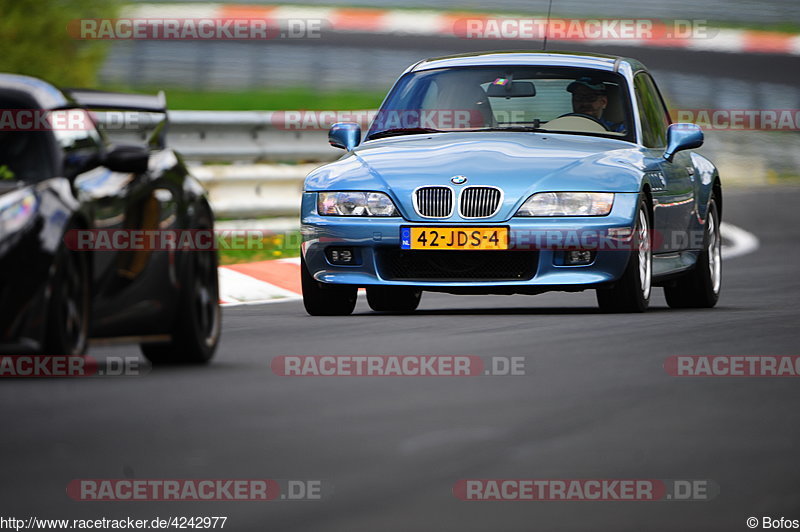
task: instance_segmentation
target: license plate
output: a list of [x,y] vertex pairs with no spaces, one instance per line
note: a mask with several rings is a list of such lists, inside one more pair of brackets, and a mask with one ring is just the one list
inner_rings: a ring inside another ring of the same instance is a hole
[[401,232],[401,249],[418,250],[508,250],[508,227],[467,227],[463,228],[443,227],[402,227]]

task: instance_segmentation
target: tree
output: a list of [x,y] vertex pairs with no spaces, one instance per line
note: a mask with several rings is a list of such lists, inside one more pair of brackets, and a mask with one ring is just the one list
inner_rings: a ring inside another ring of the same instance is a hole
[[0,71],[29,75],[42,78],[58,86],[90,86],[95,83],[97,70],[105,56],[108,42],[102,41],[79,40],[71,35],[68,26],[83,18],[115,18],[119,9],[119,0],[0,0]]

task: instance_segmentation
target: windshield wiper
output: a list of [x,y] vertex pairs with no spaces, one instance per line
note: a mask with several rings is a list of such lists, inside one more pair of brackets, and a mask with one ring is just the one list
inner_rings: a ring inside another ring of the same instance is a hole
[[415,128],[394,128],[376,132],[369,136],[367,140],[369,140],[386,137],[414,134],[437,133],[442,132],[439,130],[431,128],[413,127]]

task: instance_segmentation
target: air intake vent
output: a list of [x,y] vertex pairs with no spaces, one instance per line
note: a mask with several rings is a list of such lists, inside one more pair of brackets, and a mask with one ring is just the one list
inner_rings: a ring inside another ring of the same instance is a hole
[[415,192],[414,201],[417,213],[421,216],[429,218],[447,218],[451,216],[453,212],[453,193],[451,189],[447,187],[435,186],[418,188]]
[[504,251],[441,251],[437,250],[413,251],[389,248],[378,251],[378,264],[381,276],[388,280],[425,280],[429,281],[440,280],[444,281],[455,280],[471,281],[494,280],[502,280],[515,281],[532,279],[536,274],[538,262],[538,252],[514,250]]
[[467,187],[461,192],[460,199],[460,215],[464,218],[485,218],[493,216],[499,209],[502,197],[502,193],[499,189],[491,187]]

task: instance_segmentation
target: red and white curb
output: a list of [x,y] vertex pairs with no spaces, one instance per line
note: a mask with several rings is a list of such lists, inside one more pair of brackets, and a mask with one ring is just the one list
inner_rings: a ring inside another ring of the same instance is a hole
[[[300,282],[300,258],[290,258],[224,266],[219,267],[220,293],[221,306],[236,306],[291,301],[302,299],[302,292]],[[738,227],[724,222],[721,227],[724,242],[722,251],[723,259],[730,259],[754,252],[759,247],[759,241],[754,235]]]
[[[493,13],[431,11],[424,10],[270,5],[243,5],[200,3],[182,3],[178,4],[139,4],[127,7],[124,11],[125,18],[153,19],[158,18],[195,19],[204,18],[227,19],[261,19],[278,25],[280,21],[293,20],[320,20],[324,22],[323,29],[338,32],[386,34],[420,36],[458,37],[459,32],[455,27],[465,20],[483,20],[520,19],[520,15]],[[764,53],[800,55],[800,35],[780,32],[739,29],[727,29],[708,27],[704,38],[603,39],[573,38],[557,39],[569,42],[581,42],[591,45],[621,45],[739,53]],[[487,39],[487,48],[491,46],[492,39]]]
[[260,304],[300,299],[302,295],[300,284],[300,258],[263,261],[252,263],[223,266],[219,267],[220,301],[223,306],[231,306],[249,304]]

